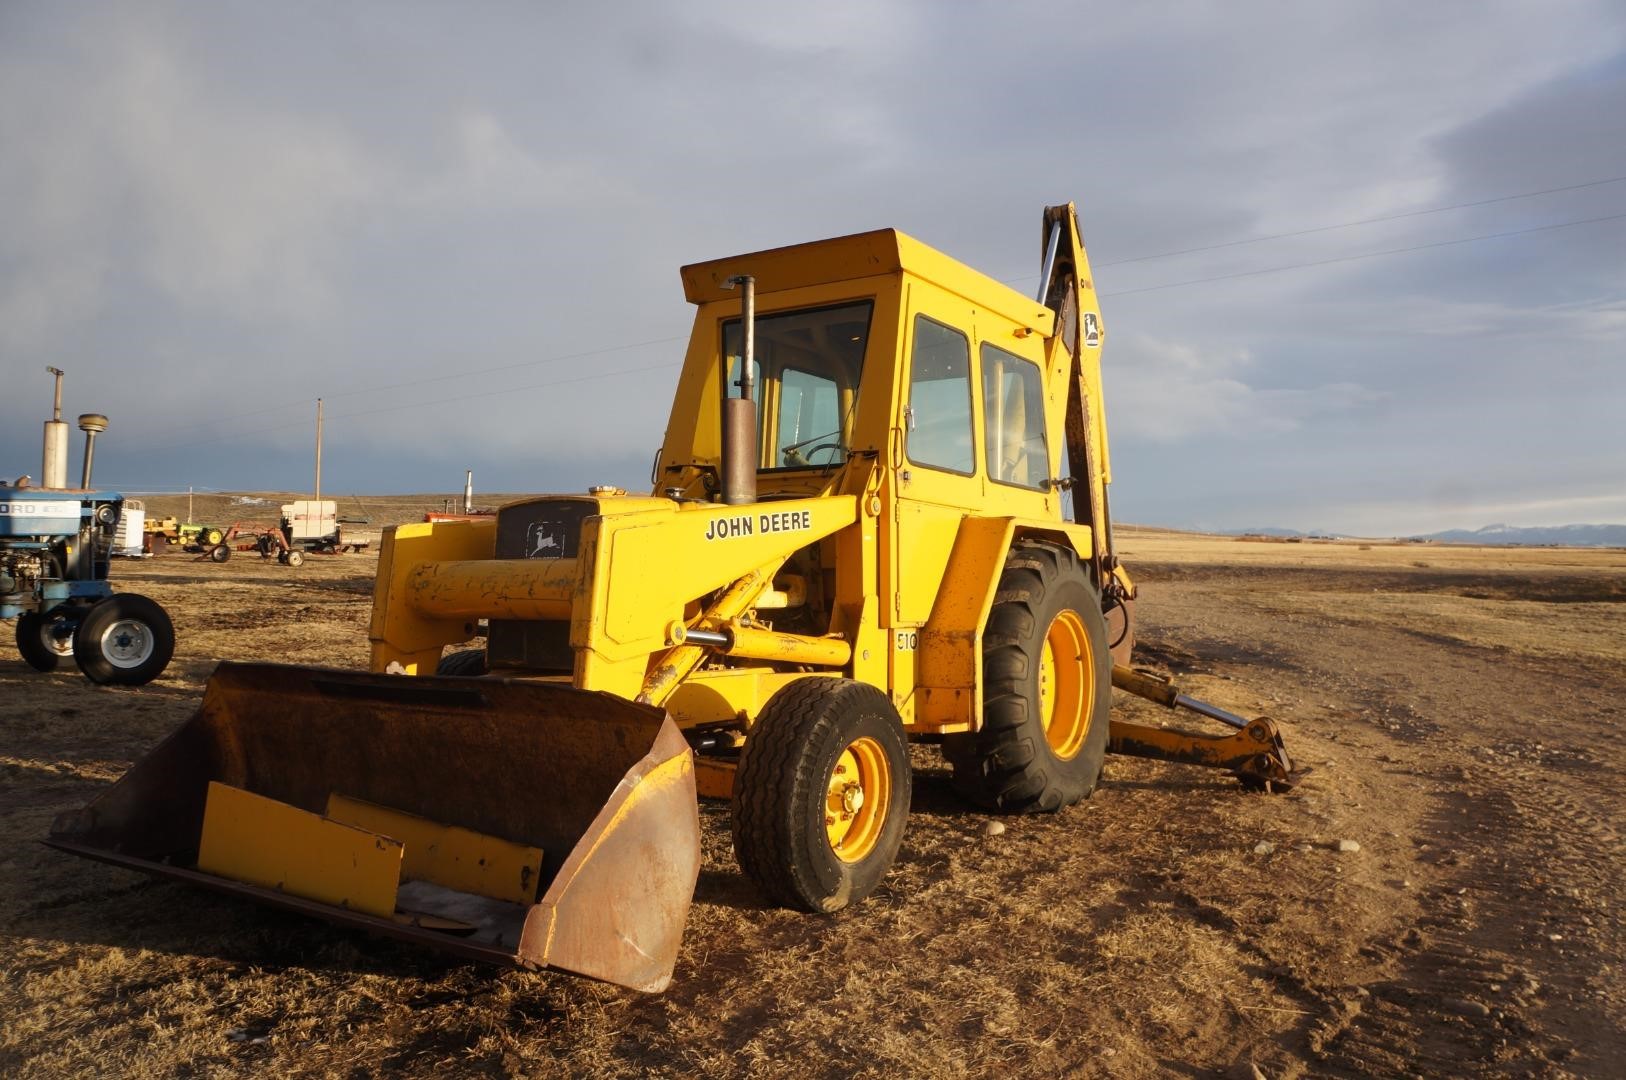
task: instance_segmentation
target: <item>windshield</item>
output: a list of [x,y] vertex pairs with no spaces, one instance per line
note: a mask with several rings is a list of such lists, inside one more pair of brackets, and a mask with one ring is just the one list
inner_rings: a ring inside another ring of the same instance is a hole
[[[856,409],[859,380],[873,305],[868,300],[839,306],[756,316],[753,392],[758,416],[758,468],[769,469],[835,465],[845,461]],[[723,323],[725,396],[739,396],[742,343],[740,318]]]

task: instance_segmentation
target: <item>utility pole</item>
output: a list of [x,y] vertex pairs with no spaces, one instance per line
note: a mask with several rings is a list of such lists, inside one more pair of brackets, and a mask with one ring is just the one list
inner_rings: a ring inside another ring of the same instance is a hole
[[319,503],[321,499],[321,476],[323,425],[323,400],[319,397],[316,402],[316,434],[314,500]]

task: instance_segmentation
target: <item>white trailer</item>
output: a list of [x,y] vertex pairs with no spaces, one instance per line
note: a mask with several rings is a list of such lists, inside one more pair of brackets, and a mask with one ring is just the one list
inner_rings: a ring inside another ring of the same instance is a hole
[[333,500],[297,500],[281,506],[281,525],[291,548],[329,554],[344,551],[362,551],[369,545],[371,537],[344,535],[345,521],[338,518],[337,503]]
[[145,515],[144,504],[138,500],[126,499],[123,504],[115,534],[111,552],[115,556],[137,558],[146,557],[151,554],[145,548]]

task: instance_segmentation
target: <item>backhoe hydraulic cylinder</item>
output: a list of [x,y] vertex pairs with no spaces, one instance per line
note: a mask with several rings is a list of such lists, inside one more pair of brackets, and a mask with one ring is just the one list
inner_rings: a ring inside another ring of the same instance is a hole
[[1248,726],[1248,720],[1213,705],[1199,701],[1181,693],[1167,680],[1121,665],[1114,665],[1112,673],[1112,686],[1171,708],[1184,708],[1241,730]]

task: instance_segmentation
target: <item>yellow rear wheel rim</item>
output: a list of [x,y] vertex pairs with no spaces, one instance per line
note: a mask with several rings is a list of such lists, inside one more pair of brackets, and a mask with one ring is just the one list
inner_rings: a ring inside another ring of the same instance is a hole
[[1048,743],[1057,758],[1068,760],[1076,756],[1083,746],[1090,726],[1095,696],[1095,674],[1089,644],[1081,618],[1074,611],[1066,610],[1056,615],[1047,631],[1041,652],[1038,689],[1040,715]]
[[862,736],[846,746],[838,757],[828,780],[825,805],[825,820],[827,839],[835,855],[843,861],[851,863],[861,861],[875,849],[885,823],[892,795],[892,774],[885,751],[877,740]]

